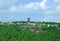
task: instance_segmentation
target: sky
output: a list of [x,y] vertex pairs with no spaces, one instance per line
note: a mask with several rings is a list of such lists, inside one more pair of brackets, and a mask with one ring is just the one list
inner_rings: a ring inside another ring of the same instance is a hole
[[30,17],[31,21],[39,21],[52,22],[60,22],[60,0],[0,0],[0,21],[4,22],[17,21],[26,21],[28,17],[29,19]]

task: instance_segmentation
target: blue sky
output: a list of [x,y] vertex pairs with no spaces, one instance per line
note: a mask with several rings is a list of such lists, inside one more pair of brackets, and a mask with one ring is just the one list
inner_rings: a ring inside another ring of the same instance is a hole
[[28,17],[32,18],[31,19],[31,21],[41,21],[54,22],[60,22],[60,0],[0,0],[0,21],[6,22],[10,21],[14,21],[27,20]]

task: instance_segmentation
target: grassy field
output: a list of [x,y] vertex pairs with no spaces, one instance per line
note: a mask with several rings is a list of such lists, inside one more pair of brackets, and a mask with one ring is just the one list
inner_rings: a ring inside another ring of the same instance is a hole
[[[30,28],[30,26],[33,27],[30,25],[27,24],[23,25],[18,24],[20,25],[15,24],[17,25],[12,24],[8,25],[9,24],[2,24],[4,25],[0,25],[0,41],[60,41],[60,31],[59,27],[52,27],[42,26],[41,30],[42,28],[42,31],[37,32],[35,31],[33,32],[28,29],[26,30],[22,30],[19,28],[25,27],[26,29],[26,27]],[[38,24],[37,26],[33,26],[35,27],[40,27]]]

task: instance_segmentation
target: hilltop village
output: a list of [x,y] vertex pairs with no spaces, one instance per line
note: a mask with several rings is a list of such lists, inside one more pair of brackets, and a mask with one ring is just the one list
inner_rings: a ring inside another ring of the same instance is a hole
[[27,21],[19,21],[5,22],[0,22],[0,41],[60,41],[60,23],[54,22],[39,22],[31,21],[30,18],[27,18]]
[[30,18],[27,18],[27,21],[21,21],[9,22],[4,22],[6,23],[0,22],[0,25],[18,25],[19,26],[18,30],[20,31],[21,30],[29,30],[33,32],[35,32],[33,31],[37,32],[45,30],[50,30],[50,28],[59,28],[60,27],[60,23],[50,22],[38,22],[30,21]]

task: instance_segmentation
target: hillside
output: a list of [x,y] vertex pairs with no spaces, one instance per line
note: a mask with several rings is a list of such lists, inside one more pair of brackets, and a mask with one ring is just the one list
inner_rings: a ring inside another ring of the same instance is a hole
[[30,22],[31,23],[26,22],[22,23],[24,22],[18,23],[20,22],[14,23],[15,22],[11,23],[0,23],[0,41],[60,41],[60,23],[56,23],[48,22],[32,22],[34,23]]

